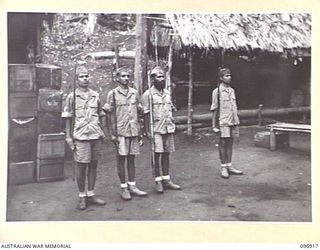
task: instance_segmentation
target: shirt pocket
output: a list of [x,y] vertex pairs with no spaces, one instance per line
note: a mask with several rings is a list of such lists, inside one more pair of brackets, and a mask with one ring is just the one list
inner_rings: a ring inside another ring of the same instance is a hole
[[90,114],[90,116],[97,117],[99,116],[98,111],[98,104],[97,102],[93,102],[89,104],[87,108],[88,110],[87,112],[91,113]]
[[235,110],[237,109],[236,98],[234,94],[231,96],[231,99],[232,109]]
[[231,99],[230,100],[229,96],[225,95],[221,95],[220,100],[221,109],[223,110],[230,109],[230,105]]
[[163,103],[159,100],[155,98],[153,101],[153,115],[155,120],[158,119],[158,120],[160,119],[163,108]]
[[170,100],[167,100],[165,103],[165,111],[171,113],[172,111],[172,105]]
[[76,114],[77,119],[78,118],[81,118],[85,116],[85,108],[83,104],[78,104],[80,105],[77,105],[75,110]]

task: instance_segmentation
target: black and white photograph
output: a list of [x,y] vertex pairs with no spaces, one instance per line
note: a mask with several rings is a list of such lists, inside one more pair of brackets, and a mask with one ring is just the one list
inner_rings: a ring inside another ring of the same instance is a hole
[[89,221],[193,221],[216,222],[313,222],[311,159],[311,44],[312,14],[299,12],[249,13],[81,13],[7,12],[8,136],[6,222]]

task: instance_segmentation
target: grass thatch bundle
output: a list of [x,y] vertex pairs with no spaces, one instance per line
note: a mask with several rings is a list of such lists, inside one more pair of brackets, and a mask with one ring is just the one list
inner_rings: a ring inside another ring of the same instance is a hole
[[288,49],[311,48],[311,14],[291,13],[289,14],[167,14],[166,16],[173,29],[157,28],[157,44],[160,46],[166,45],[167,41],[173,40],[176,50],[184,46],[195,46],[204,49],[218,49],[222,48],[232,50],[245,49],[249,50],[258,49],[274,52],[282,52]]

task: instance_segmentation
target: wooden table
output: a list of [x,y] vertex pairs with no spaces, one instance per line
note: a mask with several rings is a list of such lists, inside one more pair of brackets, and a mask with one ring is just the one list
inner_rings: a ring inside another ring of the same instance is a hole
[[266,127],[269,129],[270,129],[270,149],[272,150],[276,150],[276,138],[275,131],[295,132],[311,133],[311,125],[309,124],[303,124],[285,123],[280,122],[272,124],[271,124]]

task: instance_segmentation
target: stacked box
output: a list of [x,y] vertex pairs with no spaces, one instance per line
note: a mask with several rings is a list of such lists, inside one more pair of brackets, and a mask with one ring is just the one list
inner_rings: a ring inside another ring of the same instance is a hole
[[9,161],[12,162],[16,162],[35,161],[36,157],[37,131],[37,120],[34,116],[30,118],[11,118],[9,122],[8,144],[9,148],[8,147]]
[[61,113],[49,112],[39,112],[38,115],[38,133],[40,134],[59,133],[62,131],[62,122]]
[[37,93],[35,92],[19,92],[15,93],[10,93],[9,96],[9,117],[12,118],[18,118],[33,117],[37,116]]
[[65,179],[64,178],[64,158],[57,158],[55,159],[37,159],[37,169],[36,178],[37,182],[56,181]]
[[36,156],[37,134],[37,96],[35,80],[35,69],[34,65],[28,64],[8,64],[8,71],[9,99],[8,101],[9,113],[8,154],[8,158],[9,162],[8,167],[8,180],[10,185],[29,183],[34,181],[34,177]]
[[61,88],[62,76],[62,72],[61,68],[53,65],[43,64],[36,64],[36,84],[38,89],[42,88],[59,89]]
[[33,65],[21,64],[9,64],[9,118],[20,118],[35,117],[37,114],[37,94],[35,86],[34,71],[35,70]]
[[62,93],[60,90],[50,89],[39,89],[38,98],[38,111],[41,112],[54,112],[59,113],[61,112],[62,98]]
[[[260,132],[257,132],[254,136],[254,145],[258,147],[262,147],[270,149],[270,131],[264,131]],[[276,138],[276,148],[285,148],[289,147],[289,134],[286,132],[277,131],[275,132]]]
[[34,182],[35,161],[29,161],[25,162],[11,163],[9,164],[8,175],[8,179],[9,185],[16,185],[30,183]]
[[36,91],[35,80],[35,69],[34,65],[28,64],[9,64],[8,68],[9,80],[9,89],[10,93],[23,92],[34,92]]
[[65,133],[57,133],[55,134],[40,134],[38,137],[37,158],[36,177],[37,182],[48,181],[62,180],[64,177],[64,167],[65,145]]
[[39,89],[38,98],[38,133],[41,134],[54,133],[58,133],[62,131],[61,104],[62,106],[62,92],[58,90],[50,89]]

